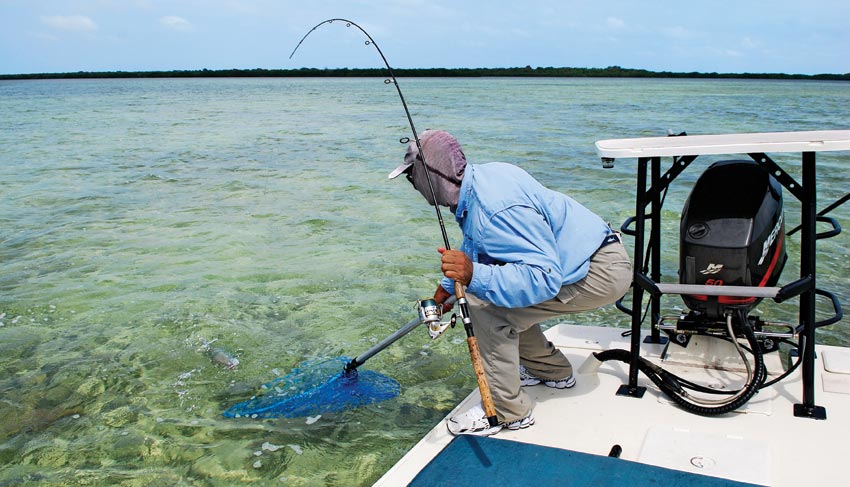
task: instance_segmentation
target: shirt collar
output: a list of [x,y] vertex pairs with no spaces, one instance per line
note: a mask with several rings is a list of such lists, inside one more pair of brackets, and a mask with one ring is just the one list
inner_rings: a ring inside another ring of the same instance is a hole
[[458,203],[454,213],[458,222],[461,222],[465,218],[473,188],[473,181],[475,173],[475,166],[469,163],[466,168],[459,193]]

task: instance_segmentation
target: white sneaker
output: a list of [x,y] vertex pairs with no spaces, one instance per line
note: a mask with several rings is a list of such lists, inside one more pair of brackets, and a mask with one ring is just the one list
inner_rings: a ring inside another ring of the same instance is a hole
[[476,405],[465,412],[450,418],[446,422],[449,432],[454,435],[468,434],[479,436],[489,436],[498,433],[504,426],[502,423],[495,426],[491,426],[481,405]]
[[461,435],[466,434],[480,436],[489,436],[497,433],[506,427],[511,430],[517,430],[526,428],[534,424],[533,412],[531,412],[524,418],[508,423],[501,423],[495,426],[490,426],[483,408],[479,404],[471,408],[467,411],[456,416],[449,418],[446,422],[449,432],[454,435]]
[[510,430],[517,430],[526,428],[534,424],[533,411],[530,411],[528,415],[521,419],[511,422],[505,424],[505,427]]
[[521,386],[533,386],[543,382],[546,386],[558,389],[572,388],[576,384],[576,380],[573,375],[571,375],[565,378],[557,380],[548,380],[539,378],[534,376],[527,370],[525,366],[521,365],[519,367]]

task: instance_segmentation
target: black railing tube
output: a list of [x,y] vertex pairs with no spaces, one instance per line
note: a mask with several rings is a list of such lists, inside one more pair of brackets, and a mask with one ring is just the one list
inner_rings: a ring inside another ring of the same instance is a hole
[[800,294],[800,323],[804,326],[805,346],[802,367],[803,403],[795,406],[795,415],[809,417],[817,419],[826,419],[825,409],[815,405],[815,345],[816,251],[816,183],[815,152],[803,152],[802,157],[802,178],[801,225],[802,229],[800,267],[801,278],[811,278],[811,288]]
[[635,233],[633,271],[633,292],[631,322],[631,357],[628,383],[620,388],[617,395],[626,395],[640,397],[643,392],[638,386],[638,366],[640,354],[641,336],[641,311],[643,296],[643,288],[637,284],[644,259],[646,198],[647,158],[638,158],[638,165],[635,213]]
[[[651,259],[651,278],[653,282],[661,283],[661,191],[654,191],[652,195],[650,247]],[[650,343],[660,343],[660,331],[655,325],[660,318],[660,298],[652,298],[650,307],[651,325],[650,323],[651,336]],[[653,157],[651,168],[651,183],[653,188],[660,187],[660,157]]]

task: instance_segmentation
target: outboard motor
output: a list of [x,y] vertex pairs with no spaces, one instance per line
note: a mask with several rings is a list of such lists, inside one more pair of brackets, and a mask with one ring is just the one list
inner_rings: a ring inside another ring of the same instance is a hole
[[[680,283],[687,284],[729,286],[775,286],[787,259],[785,248],[782,188],[775,178],[754,161],[740,160],[715,162],[699,177],[684,206],[680,226]],[[753,297],[682,295],[685,305],[704,319],[721,321],[728,310],[746,314],[761,300]]]
[[[776,179],[755,161],[730,160],[713,163],[698,178],[683,208],[680,224],[680,284],[707,286],[775,287],[786,261],[782,187]],[[694,336],[705,335],[728,341],[740,357],[746,372],[744,385],[718,399],[715,386],[695,384],[639,356],[638,368],[667,396],[683,408],[696,414],[710,416],[728,413],[746,404],[765,384],[767,373],[763,354],[779,350],[778,334],[763,332],[764,327],[784,324],[767,322],[749,314],[761,299],[750,296],[720,296],[683,294],[682,297],[690,312],[677,314],[675,325],[671,325],[661,316],[656,326],[668,334],[671,342],[686,349]],[[617,360],[629,363],[633,360],[631,351],[615,349],[593,354],[597,361]],[[731,364],[731,355],[714,358]],[[741,345],[740,340],[746,340],[746,347]]]

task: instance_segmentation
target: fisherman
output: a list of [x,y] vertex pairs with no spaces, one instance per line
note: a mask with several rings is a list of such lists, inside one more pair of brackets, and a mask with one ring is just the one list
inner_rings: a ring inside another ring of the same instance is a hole
[[612,303],[624,295],[631,283],[632,273],[630,259],[619,237],[604,220],[568,196],[546,188],[521,168],[507,163],[468,164],[459,142],[450,133],[440,130],[426,130],[419,139],[431,177],[433,196],[415,140],[409,144],[402,164],[388,175],[391,180],[403,174],[430,204],[447,207],[454,214],[464,236],[460,250],[439,249],[444,277],[433,296],[439,305],[454,293],[454,280],[465,286],[470,315],[478,342],[498,421],[497,426],[490,426],[482,406],[478,405],[446,421],[451,434],[493,435],[505,428],[515,430],[534,425],[533,401],[521,387],[541,384],[558,389],[572,388],[576,383],[570,361],[543,334],[539,323],[566,314],[587,311]]

